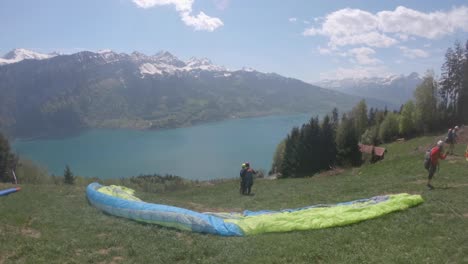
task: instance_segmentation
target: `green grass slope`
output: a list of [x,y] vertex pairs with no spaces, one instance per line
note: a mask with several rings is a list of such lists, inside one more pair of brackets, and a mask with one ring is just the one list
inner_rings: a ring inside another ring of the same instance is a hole
[[[422,205],[375,219],[348,226],[318,230],[268,234],[246,237],[223,237],[185,232],[136,222],[107,215],[90,206],[86,199],[84,186],[24,185],[22,191],[0,199],[0,263],[468,263],[468,163],[463,157],[465,146],[458,145],[456,149],[457,156],[453,156],[442,162],[440,170],[436,175],[433,183],[436,189],[432,191],[425,189],[426,173],[422,164],[424,149],[436,138],[424,137],[405,142],[387,145],[388,152],[384,161],[345,171],[337,175],[317,175],[311,178],[279,180],[257,180],[254,185],[255,197],[239,196],[237,180],[160,194],[136,192],[145,201],[174,205],[201,211],[231,211],[292,208],[321,203],[334,203],[385,194],[405,192],[422,195],[425,201]],[[0,185],[1,190],[10,185]]]

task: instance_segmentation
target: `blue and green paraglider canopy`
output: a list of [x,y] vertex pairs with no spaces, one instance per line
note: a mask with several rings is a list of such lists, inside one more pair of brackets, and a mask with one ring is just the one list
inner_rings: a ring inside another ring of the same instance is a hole
[[241,213],[202,213],[169,205],[146,203],[135,196],[133,190],[122,186],[103,186],[97,183],[93,183],[87,186],[87,197],[92,205],[109,214],[142,222],[157,224],[163,226],[176,228],[182,230],[226,236],[243,236],[274,232],[285,232],[299,230],[319,229],[347,225],[378,217],[393,212],[407,209],[423,202],[421,195],[411,195],[406,193],[378,196],[370,198],[334,204],[322,204],[293,209],[288,209],[277,211],[245,211]]

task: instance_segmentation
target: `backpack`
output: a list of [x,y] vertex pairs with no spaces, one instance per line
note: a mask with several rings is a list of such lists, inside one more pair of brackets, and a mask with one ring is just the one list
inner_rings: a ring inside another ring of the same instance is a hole
[[426,170],[430,170],[429,169],[431,165],[431,150],[433,149],[428,149],[425,154],[424,163],[424,167]]

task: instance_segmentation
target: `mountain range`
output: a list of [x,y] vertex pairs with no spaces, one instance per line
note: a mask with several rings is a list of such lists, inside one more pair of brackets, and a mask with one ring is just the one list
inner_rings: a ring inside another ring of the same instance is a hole
[[[103,50],[97,52],[83,51],[68,55],[60,54],[43,54],[23,49],[17,49],[5,55],[0,62],[0,129],[11,136],[24,138],[37,137],[64,136],[90,128],[123,128],[154,129],[187,126],[203,122],[234,118],[290,113],[311,113],[318,115],[330,112],[334,106],[343,111],[349,110],[360,98],[315,86],[296,79],[284,77],[274,73],[263,73],[250,68],[231,70],[214,64],[207,58],[193,58],[183,61],[165,50],[151,56],[136,52],[129,54]],[[370,99],[369,103],[383,107],[382,101]]]
[[414,72],[407,75],[393,75],[385,77],[361,78],[354,79],[352,78],[333,80],[323,80],[312,84],[325,88],[334,90],[348,94],[378,99],[399,106],[405,103],[409,100],[413,98],[414,91],[418,85],[422,83],[422,77],[417,73]]

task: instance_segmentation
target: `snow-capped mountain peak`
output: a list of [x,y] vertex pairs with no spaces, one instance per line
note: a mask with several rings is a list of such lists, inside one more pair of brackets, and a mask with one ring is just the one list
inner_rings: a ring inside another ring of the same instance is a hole
[[174,66],[179,67],[184,67],[185,65],[185,63],[169,52],[167,51],[161,51],[159,52],[153,56],[154,60],[161,63],[165,63],[165,64]]
[[215,71],[226,71],[226,69],[222,66],[215,65],[207,58],[199,58],[191,57],[186,63],[186,67],[183,68],[188,71],[195,70]]
[[195,67],[205,65],[212,65],[212,62],[207,58],[201,58],[201,59],[194,57],[193,57],[189,59],[186,64],[189,66]]
[[14,63],[27,59],[34,60],[39,60],[48,59],[58,55],[55,53],[47,54],[35,52],[33,51],[21,48],[17,48],[5,54],[3,58],[0,58],[0,65]]
[[103,50],[98,50],[97,53],[102,54],[111,53],[115,53],[110,49],[101,49]]
[[140,52],[136,51],[135,51],[130,54],[131,58],[138,61],[141,60],[147,60],[149,57],[146,55]]
[[241,71],[250,72],[255,72],[256,70],[250,67],[244,67],[246,66],[242,67]]
[[407,75],[390,75],[383,77],[351,78],[330,80],[323,80],[319,82],[313,83],[318,86],[354,95],[376,98],[399,105],[403,104],[408,100],[412,99],[414,91],[418,85],[423,81],[419,74],[414,72]]

